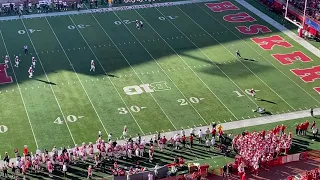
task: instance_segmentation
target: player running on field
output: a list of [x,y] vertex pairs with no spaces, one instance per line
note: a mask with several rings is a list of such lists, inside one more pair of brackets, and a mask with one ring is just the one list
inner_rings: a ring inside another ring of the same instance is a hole
[[249,91],[250,93],[250,94],[253,98],[257,99],[256,96],[256,92],[253,88]]
[[15,67],[18,67],[19,65],[20,60],[19,59],[17,55],[15,58]]
[[237,49],[236,54],[238,58],[242,58],[240,54],[240,51],[238,50]]
[[8,54],[7,56],[6,54],[4,61],[6,69],[7,67],[8,69],[9,58]]
[[32,57],[32,65],[34,69],[36,65],[36,61],[35,57]]
[[28,71],[29,75],[29,78],[32,78],[33,76],[33,70],[32,66],[31,66]]
[[95,67],[94,60],[91,60],[91,66],[90,71],[96,72],[95,71]]

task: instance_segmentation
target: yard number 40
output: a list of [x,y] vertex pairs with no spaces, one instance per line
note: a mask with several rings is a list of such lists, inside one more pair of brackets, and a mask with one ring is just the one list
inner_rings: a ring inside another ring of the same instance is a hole
[[[72,123],[78,120],[79,119],[85,117],[83,116],[79,116],[77,117],[73,115],[69,115],[69,117],[68,115],[66,119],[68,119],[66,120]],[[54,122],[54,123],[59,124],[63,124],[64,122],[59,116]]]

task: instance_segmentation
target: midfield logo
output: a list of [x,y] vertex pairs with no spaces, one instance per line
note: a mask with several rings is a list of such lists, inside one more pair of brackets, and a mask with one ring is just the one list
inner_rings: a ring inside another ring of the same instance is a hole
[[124,92],[128,95],[135,95],[145,93],[151,93],[157,91],[163,91],[172,89],[166,85],[168,84],[164,81],[160,81],[162,82],[156,82],[148,84],[135,85],[131,86],[127,86],[123,88]]

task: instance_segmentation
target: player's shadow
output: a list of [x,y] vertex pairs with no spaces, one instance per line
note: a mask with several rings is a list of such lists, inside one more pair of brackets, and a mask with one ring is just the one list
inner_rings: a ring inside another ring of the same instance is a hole
[[119,78],[118,76],[111,74],[106,74],[108,77]]
[[253,59],[243,58],[241,59],[244,61],[246,61],[257,62],[257,61]]
[[57,84],[52,82],[46,81],[39,79],[34,79],[34,80],[45,83],[51,85],[57,85]]
[[278,104],[275,102],[271,101],[260,98],[258,98],[258,102],[259,101],[265,102],[273,104]]

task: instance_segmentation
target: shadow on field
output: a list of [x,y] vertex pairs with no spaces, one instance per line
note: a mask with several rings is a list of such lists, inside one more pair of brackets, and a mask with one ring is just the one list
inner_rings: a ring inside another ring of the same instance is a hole
[[257,99],[260,101],[265,102],[273,104],[278,104],[275,102],[271,101],[260,98]]
[[[248,69],[245,67],[243,66],[245,65],[249,68],[254,72],[259,72],[268,71],[272,69],[272,67],[256,63],[252,63],[251,61],[229,61],[225,63],[216,64],[212,66],[206,68],[202,68],[202,71],[206,73],[211,74],[215,76],[227,77],[225,75],[222,71],[227,72],[228,76],[232,79],[238,79],[247,78],[253,75],[249,73],[248,74]],[[204,60],[199,60],[202,61]]]
[[51,82],[39,79],[34,78],[33,80],[34,80],[45,83],[51,85],[56,85],[56,83]]

